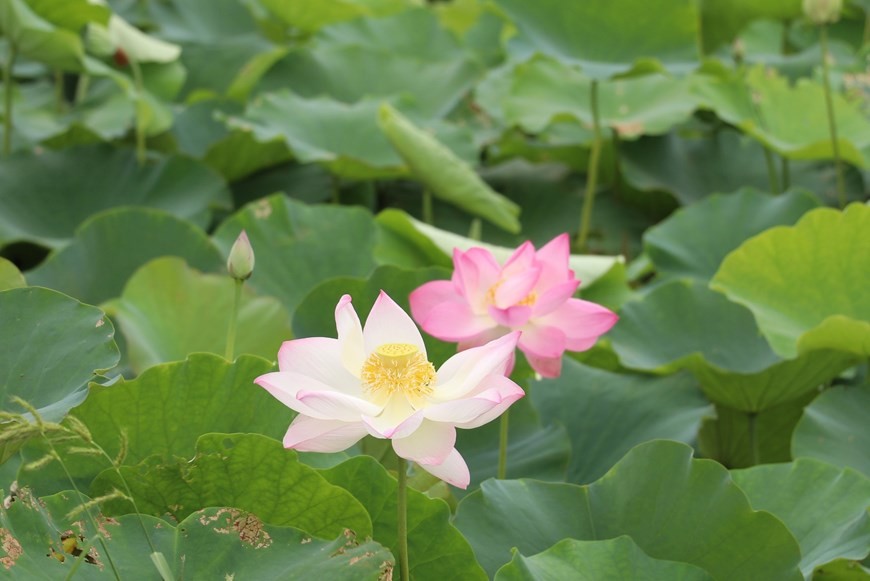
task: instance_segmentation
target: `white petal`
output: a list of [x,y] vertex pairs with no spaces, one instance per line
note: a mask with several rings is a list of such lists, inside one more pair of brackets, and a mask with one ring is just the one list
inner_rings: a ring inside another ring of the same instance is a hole
[[465,398],[432,405],[423,410],[425,418],[440,422],[448,422],[462,428],[470,428],[477,427],[486,423],[497,417],[513,403],[525,395],[524,391],[515,382],[501,375],[490,375],[481,382],[477,390]]
[[457,399],[465,396],[476,388],[485,377],[494,374],[504,375],[510,362],[519,337],[519,332],[512,332],[483,346],[472,348],[454,355],[439,369],[437,383],[430,398],[431,402],[442,402]]
[[358,376],[365,360],[365,356],[362,327],[358,316],[352,305],[350,295],[344,294],[335,308],[335,319],[341,360],[345,367],[351,374]]
[[393,448],[398,456],[422,464],[441,464],[453,449],[456,439],[456,431],[454,426],[448,423],[423,421],[417,429],[408,436],[401,438],[393,438],[392,442]]
[[291,372],[272,372],[257,377],[253,382],[264,388],[283,404],[300,413],[317,419],[326,420],[336,419],[319,412],[298,399],[299,391],[316,392],[322,391],[336,394],[340,393],[325,384],[307,376]]
[[470,482],[470,475],[468,467],[464,460],[457,450],[453,449],[441,464],[418,464],[421,468],[452,485],[465,490]]
[[410,316],[389,297],[385,292],[382,291],[372,308],[367,319],[363,330],[365,353],[370,354],[380,345],[391,343],[405,343],[417,346],[425,357],[426,350],[420,333]]
[[347,370],[342,361],[341,346],[338,340],[329,338],[313,337],[293,340],[284,342],[278,352],[279,369],[283,372],[290,372],[310,377],[338,391],[352,395],[361,395],[361,381]]
[[382,408],[368,401],[341,393],[321,391],[309,391],[301,390],[296,393],[298,401],[325,417],[336,420],[348,422],[360,421],[362,415],[377,415]]
[[380,414],[376,416],[364,415],[362,419],[371,435],[377,438],[398,438],[407,436],[419,427],[423,420],[422,412],[416,412],[404,395],[399,393],[390,397]]
[[330,420],[319,420],[303,415],[298,415],[288,428],[283,441],[285,447],[302,451],[331,453],[344,450],[356,443],[367,433],[364,424],[360,422],[345,422]]

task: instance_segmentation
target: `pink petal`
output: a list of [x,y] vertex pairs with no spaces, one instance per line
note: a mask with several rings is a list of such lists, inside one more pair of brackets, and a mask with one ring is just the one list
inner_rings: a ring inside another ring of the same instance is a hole
[[339,393],[329,386],[311,377],[292,372],[271,372],[255,378],[254,383],[264,388],[284,405],[302,414],[311,416],[316,419],[327,420],[335,419],[313,409],[298,399],[298,392],[303,391],[310,391],[314,392],[321,391]]
[[479,313],[485,311],[487,294],[490,288],[497,283],[500,277],[501,267],[489,251],[479,247],[474,247],[463,253],[454,249],[454,277],[453,281],[459,294],[465,297],[467,301],[475,311]]
[[514,305],[526,298],[531,293],[538,281],[541,270],[536,267],[531,267],[527,269],[507,278],[497,287],[494,298],[494,304],[499,308],[505,309]]
[[570,248],[570,239],[567,233],[558,236],[542,247],[536,254],[536,262],[543,269],[540,281],[540,288],[547,288],[574,278],[574,272],[569,268]]
[[438,371],[438,381],[429,400],[434,403],[444,402],[464,397],[478,387],[485,377],[493,374],[504,375],[507,366],[511,361],[519,336],[519,332],[512,332],[483,346],[469,349],[456,354],[443,364]]
[[495,326],[493,320],[487,316],[476,315],[466,303],[450,302],[445,302],[432,309],[426,319],[421,321],[421,327],[429,334],[443,341],[456,342],[475,336]]
[[482,346],[490,342],[511,332],[511,330],[505,327],[494,326],[478,334],[459,341],[457,347],[457,351],[464,351],[470,348]]
[[359,379],[348,371],[342,361],[341,345],[338,339],[315,337],[285,341],[280,348],[277,356],[280,370],[310,377],[336,390],[353,395],[361,395],[361,385]]
[[371,435],[377,438],[396,438],[405,437],[417,429],[424,419],[421,412],[417,412],[410,404],[404,394],[399,393],[391,396],[381,412],[377,415],[364,415],[362,419]]
[[559,357],[563,354],[566,348],[566,337],[563,331],[555,327],[549,326],[544,327],[532,324],[525,327],[519,340],[518,346],[524,353],[546,358]]
[[341,393],[324,391],[313,391],[299,390],[296,396],[298,401],[307,406],[321,416],[331,419],[347,422],[361,421],[361,415],[375,415],[381,412],[382,408],[368,401]]
[[580,283],[579,280],[573,279],[550,286],[547,290],[538,295],[537,299],[533,307],[533,317],[539,317],[548,314],[563,304],[574,295]]
[[426,464],[418,463],[418,466],[440,479],[452,485],[465,490],[470,482],[470,474],[467,465],[462,457],[457,450],[453,449],[448,455],[442,463],[438,464]]
[[521,328],[527,323],[533,312],[533,308],[529,306],[514,306],[504,309],[500,309],[492,305],[488,311],[493,320],[499,325],[513,329]]
[[512,403],[524,396],[524,392],[516,383],[502,375],[495,375],[486,376],[479,386],[464,398],[437,404],[431,405],[423,410],[424,416],[429,419],[439,422],[448,422],[462,428],[471,428],[480,426],[490,421],[502,413]]
[[506,262],[502,270],[502,277],[509,277],[524,271],[533,266],[535,259],[535,251],[534,247],[530,241],[526,241],[516,249]]
[[365,349],[365,353],[370,354],[381,345],[391,343],[405,343],[417,346],[421,353],[425,356],[426,350],[420,333],[413,321],[402,308],[397,305],[385,292],[381,291],[367,318],[363,331]]
[[345,422],[330,420],[319,420],[303,415],[298,415],[290,425],[284,437],[283,442],[285,448],[292,448],[300,451],[329,453],[342,451],[359,441],[367,432],[362,422]]
[[444,303],[458,302],[463,303],[465,301],[464,297],[458,294],[452,283],[445,280],[438,280],[425,283],[410,293],[409,300],[412,317],[420,327],[429,316],[432,309]]
[[393,448],[398,456],[422,464],[441,464],[454,448],[456,437],[456,430],[452,424],[429,421],[424,420],[417,429],[406,437],[392,439]]
[[338,340],[340,346],[341,360],[348,371],[354,375],[358,375],[365,359],[362,329],[358,315],[352,305],[350,295],[345,294],[340,299],[335,310],[335,317]]
[[562,364],[562,357],[554,357],[550,358],[546,357],[539,357],[529,353],[525,353],[526,358],[534,371],[543,377],[550,378],[556,378],[560,376]]
[[536,324],[543,326],[552,326],[560,329],[565,333],[567,340],[566,345],[568,350],[575,351],[580,351],[590,348],[595,342],[599,336],[607,332],[618,321],[618,316],[610,310],[591,302],[579,299],[569,299],[565,304],[543,317],[536,319]]

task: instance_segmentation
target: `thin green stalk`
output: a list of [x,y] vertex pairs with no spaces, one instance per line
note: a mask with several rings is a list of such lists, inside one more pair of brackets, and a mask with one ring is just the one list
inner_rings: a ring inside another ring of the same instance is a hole
[[506,478],[507,464],[507,454],[509,431],[509,410],[505,410],[505,412],[501,415],[500,420],[499,450],[497,478],[502,480]]
[[4,105],[4,142],[3,146],[4,156],[10,155],[12,147],[13,113],[13,68],[17,53],[16,46],[10,41],[7,59],[3,69]]
[[593,141],[589,161],[586,187],[581,215],[580,228],[576,242],[577,249],[581,252],[585,251],[588,237],[595,194],[597,186],[598,168],[602,144],[598,106],[598,81],[594,79],[591,83],[590,101],[593,119]]
[[65,581],[73,580],[78,569],[85,560],[85,558],[90,551],[90,549],[93,545],[90,538],[80,547],[81,551],[80,554],[76,557],[68,573],[65,578]]
[[782,188],[782,192],[788,190],[790,186],[790,166],[788,158],[782,156],[781,159]]
[[85,74],[81,74],[78,79],[75,94],[74,101],[77,106],[84,102],[87,97],[87,95],[90,83],[90,79],[89,75]]
[[427,224],[432,225],[434,224],[433,205],[432,194],[428,189],[424,189],[422,196],[422,215],[423,221]]
[[760,465],[760,459],[759,444],[757,434],[757,413],[748,413],[748,424],[749,440],[752,464],[754,466]]
[[120,581],[120,576],[103,538],[99,533],[99,527],[94,518],[89,508],[85,507],[86,502],[82,493],[79,489],[70,473],[60,455],[49,438],[43,435],[43,437],[69,481],[75,493],[76,493],[95,534],[99,540],[111,569],[116,579]]
[[336,205],[341,205],[340,187],[339,180],[337,176],[333,175],[331,181],[332,185],[331,198],[332,203]]
[[234,354],[237,325],[238,314],[240,303],[242,288],[245,280],[234,279],[234,296],[233,305],[226,341],[225,358],[229,361],[234,361]]
[[59,70],[56,70],[54,75],[55,103],[56,111],[59,113],[63,112],[65,104],[64,99],[64,81],[63,72]]
[[140,165],[144,165],[147,156],[145,131],[144,126],[144,83],[140,66],[138,62],[134,59],[130,57],[129,62],[133,75],[136,94],[136,111],[135,126],[136,148],[137,160]]
[[823,24],[820,27],[820,39],[822,58],[823,84],[827,111],[828,121],[835,161],[835,165],[838,196],[841,207],[845,207],[847,202],[841,157],[840,154],[836,122],[834,114],[832,94],[830,84],[828,59],[829,55],[827,33],[827,25]]
[[781,191],[779,186],[779,182],[772,152],[767,147],[762,144],[766,164],[769,181],[769,187],[772,194],[779,194]]
[[471,240],[480,241],[482,237],[482,223],[480,218],[473,218],[470,225],[469,229],[468,236]]
[[398,554],[400,570],[400,581],[410,581],[407,535],[407,462],[404,458],[398,457],[398,467],[397,510]]

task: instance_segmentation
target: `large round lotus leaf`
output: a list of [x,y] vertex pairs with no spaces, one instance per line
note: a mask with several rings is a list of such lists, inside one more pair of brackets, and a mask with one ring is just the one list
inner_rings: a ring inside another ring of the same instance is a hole
[[601,477],[635,445],[654,439],[671,439],[689,443],[693,441],[703,416],[710,414],[710,406],[697,389],[694,381],[685,374],[660,379],[640,376],[612,373],[584,365],[569,358],[564,358],[562,373],[558,379],[537,381],[530,386],[530,398],[544,422],[558,421],[566,427],[573,451],[566,480],[579,484],[591,482]]
[[795,458],[810,457],[841,467],[851,467],[870,477],[870,432],[867,428],[867,411],[870,407],[870,385],[859,387],[835,387],[824,392],[806,408],[803,418],[797,423],[792,442],[792,453]]
[[690,369],[695,375],[708,397],[717,403],[747,412],[757,412],[800,397],[859,361],[856,354],[823,347],[802,349],[785,360],[776,354],[758,330],[751,311],[696,281],[676,279],[661,285],[639,300],[627,302],[622,308],[620,320],[610,333],[611,342],[623,365],[632,368],[668,374],[680,369]]
[[748,307],[754,314],[760,329],[776,352],[785,357],[793,357],[801,351],[823,348],[839,349],[863,357],[870,355],[870,296],[863,274],[870,271],[870,207],[856,202],[842,211],[819,209],[809,212],[795,226],[773,228],[747,241],[727,257],[711,283],[711,287],[727,294],[730,299]]
[[112,324],[99,309],[82,303],[58,292],[38,287],[10,289],[0,293],[0,403],[6,409],[10,396],[18,396],[35,407],[59,416],[83,398],[82,387],[99,372],[115,367],[119,359],[119,351],[113,339],[114,331]]
[[[228,275],[209,275],[190,269],[181,258],[165,257],[151,261],[139,269],[128,281],[119,299],[107,303],[107,309],[118,323],[127,343],[130,364],[136,372],[163,362],[181,360],[191,353],[200,351],[224,354],[234,299],[234,282]],[[273,297],[258,297],[248,288],[243,287],[237,321],[235,354],[254,354],[273,360],[282,341],[291,338],[289,312]]]
[[806,579],[810,579],[815,568],[840,558],[863,560],[870,552],[870,516],[867,509],[870,504],[870,479],[848,468],[842,470],[813,459],[803,458],[789,464],[764,465],[731,472],[733,480],[746,494],[753,509],[768,511],[783,521],[801,545],[802,557],[800,567]]
[[122,206],[147,206],[165,210],[178,217],[188,219],[202,227],[208,225],[211,206],[228,204],[229,194],[223,181],[213,172],[198,162],[183,157],[161,156],[139,167],[133,150],[113,148],[107,145],[96,145],[38,153],[22,153],[0,160],[0,247],[12,241],[25,240],[55,248],[73,236],[76,228],[90,216],[102,210]]
[[611,540],[593,541],[582,541],[571,539],[564,539],[546,550],[528,558],[518,552],[514,554],[512,561],[499,569],[495,576],[495,581],[531,581],[565,579],[573,579],[577,581],[622,581],[629,579],[636,581],[658,581],[664,579],[675,581],[712,581],[712,577],[701,568],[688,564],[650,558],[627,536],[621,536]]
[[[256,434],[212,434],[202,435],[197,442],[196,455],[190,460],[183,458],[163,465],[152,459],[137,466],[106,470],[97,477],[92,486],[95,495],[106,494],[115,488],[123,489],[122,475],[129,487],[139,511],[146,514],[162,515],[167,512],[179,521],[197,510],[214,506],[233,506],[255,514],[269,524],[297,527],[321,538],[331,538],[348,528],[361,537],[372,536],[372,522],[364,506],[348,491],[327,481],[314,469],[300,462],[295,451],[285,449],[279,441]],[[132,504],[126,500],[111,500],[104,505],[107,512],[118,515],[134,512]]]
[[[788,80],[763,67],[754,67],[743,77],[738,76],[728,79],[711,76],[699,78],[694,87],[705,106],[715,111],[717,115],[758,140],[767,147],[784,156],[795,159],[832,159],[834,155],[830,134],[823,85],[808,79],[802,79],[790,87]],[[870,161],[870,123],[865,114],[835,91],[832,96],[841,158],[860,167],[866,167]],[[801,123],[793,123],[796,118],[802,119]]]
[[[669,192],[684,205],[691,204],[711,194],[731,192],[747,186],[767,191],[771,186],[762,144],[734,130],[725,129],[704,136],[682,135],[676,132],[660,137],[645,137],[635,141],[620,143],[620,166],[623,176],[632,186],[644,190],[661,190]],[[836,180],[827,163],[822,164],[789,160],[788,165],[788,183],[779,177],[779,187],[792,186],[806,189],[827,200],[836,200]],[[846,191],[856,195],[863,190],[863,182],[856,171],[846,172]]]
[[414,4],[413,0],[334,0],[328,3],[324,3],[317,0],[296,0],[290,3],[279,0],[261,0],[261,4],[267,8],[282,21],[288,25],[306,32],[314,32],[328,25],[364,17],[383,17],[405,9],[410,5]]
[[7,259],[0,257],[0,291],[16,288],[20,288],[26,286],[25,278],[15,265]]
[[651,558],[694,564],[719,579],[802,579],[798,567],[800,556],[798,544],[780,520],[765,512],[753,512],[745,496],[731,480],[723,467],[714,461],[692,459],[692,449],[686,445],[667,441],[654,441],[635,447],[602,478],[590,485],[555,484],[526,480],[490,480],[460,502],[455,521],[474,549],[478,559],[490,575],[511,558],[511,548],[515,547],[523,554],[536,554],[565,538],[581,540],[605,540],[627,535]]
[[732,41],[746,24],[752,21],[761,19],[792,20],[802,15],[801,0],[767,0],[763,2],[758,2],[754,0],[706,0],[701,3],[701,21],[703,45],[706,52],[711,52],[721,45]]
[[366,97],[388,98],[403,95],[411,96],[416,109],[426,118],[443,118],[456,106],[482,72],[482,66],[460,45],[455,36],[441,26],[434,12],[420,8],[403,12],[386,18],[365,18],[328,27],[315,37],[310,48],[292,52],[274,66],[256,87],[257,92],[271,91],[290,86],[300,95],[307,98],[325,95],[346,103],[352,103]]
[[497,4],[507,13],[519,30],[521,40],[535,50],[580,64],[587,76],[600,79],[630,70],[639,61],[658,61],[674,71],[686,72],[697,66],[698,55],[699,18],[697,4],[689,0],[592,0],[581,2],[564,2],[560,0],[540,0],[536,2],[521,0],[497,0]]
[[110,9],[106,6],[93,3],[88,0],[68,0],[62,3],[58,3],[51,0],[26,0],[31,9],[45,20],[57,26],[77,32],[89,23],[93,22],[106,25],[112,13]]
[[57,69],[75,71],[81,70],[82,62],[85,57],[82,42],[78,35],[72,31],[56,27],[37,13],[23,0],[4,0],[0,5],[0,31],[14,46],[16,51],[26,57]]
[[513,202],[495,191],[481,179],[473,169],[430,134],[417,126],[386,102],[378,110],[378,125],[415,177],[436,197],[484,219],[501,228],[515,234],[520,232],[519,207]]
[[750,188],[745,188],[728,195],[714,195],[683,209],[678,210],[666,220],[646,231],[644,235],[645,252],[653,262],[660,278],[688,277],[706,281],[712,278],[727,255],[747,239],[772,227],[780,225],[792,225],[805,213],[819,206],[818,202],[809,192],[795,191],[776,196],[772,196]]
[[[591,80],[574,67],[551,58],[540,56],[515,67],[507,94],[503,95],[501,103],[507,121],[533,133],[540,133],[556,118],[570,117],[579,121],[585,126],[591,127],[593,122],[591,103]],[[671,127],[685,121],[696,108],[698,99],[691,93],[689,79],[676,79],[656,74],[602,82],[597,86],[601,126],[614,130],[623,139],[635,139],[641,135],[666,133]]]
[[[34,580],[55,580],[67,577],[77,563],[76,552],[80,551],[92,557],[79,564],[74,579],[91,580],[161,578],[151,559],[150,540],[155,551],[161,553],[175,579],[186,578],[195,572],[197,578],[221,579],[234,578],[268,581],[318,577],[338,581],[383,580],[393,566],[392,554],[372,540],[357,540],[353,534],[338,534],[334,540],[318,540],[302,530],[265,524],[253,514],[234,508],[208,508],[194,513],[175,526],[149,515],[127,515],[116,518],[104,516],[96,508],[91,509],[98,529],[85,517],[68,518],[68,513],[80,505],[81,498],[70,490],[49,497],[35,498],[25,489],[9,507],[0,509],[0,560],[9,579]],[[63,542],[70,533],[75,542]]]
[[304,297],[316,286],[327,279],[343,276],[362,276],[368,274],[375,266],[373,254],[378,232],[370,213],[362,209],[337,206],[312,206],[290,199],[283,195],[277,195],[249,204],[221,225],[214,235],[214,241],[226,257],[241,230],[246,231],[256,256],[256,268],[248,284],[261,292],[278,298],[292,314]]
[[[234,128],[249,131],[259,142],[284,141],[299,161],[306,163],[316,162],[324,165],[333,173],[349,179],[367,179],[396,177],[406,173],[402,160],[378,129],[377,120],[381,99],[369,98],[347,104],[326,96],[309,99],[303,98],[288,90],[285,89],[261,95],[250,103],[243,116],[230,118],[227,122]],[[468,129],[453,126],[443,122],[426,122],[426,126],[433,129],[438,137],[463,159],[473,161],[476,155]]]
[[137,269],[154,258],[169,255],[183,257],[192,267],[205,271],[214,271],[224,267],[218,250],[204,232],[191,223],[160,210],[140,208],[122,208],[104,212],[90,218],[79,227],[71,243],[54,253],[36,269],[28,273],[31,285],[53,288],[90,303],[97,304],[119,296],[126,282]]
[[[444,501],[430,498],[411,488],[408,492],[408,541],[409,565],[412,578],[418,581],[441,581],[445,579],[458,579],[474,581],[487,579],[486,575],[477,562],[469,543],[450,522],[450,509]],[[373,539],[397,553],[397,483],[374,458],[359,455],[321,473],[329,482],[348,491],[368,510],[373,526]]]

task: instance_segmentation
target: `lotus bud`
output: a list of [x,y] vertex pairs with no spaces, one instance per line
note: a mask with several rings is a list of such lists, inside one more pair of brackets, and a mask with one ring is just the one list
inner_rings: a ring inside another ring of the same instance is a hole
[[255,257],[252,247],[245,231],[242,231],[232,246],[227,262],[227,268],[231,277],[237,280],[247,280],[252,274],[255,263]]
[[803,0],[803,12],[814,24],[821,25],[828,23],[833,23],[839,20],[842,7],[842,0]]

